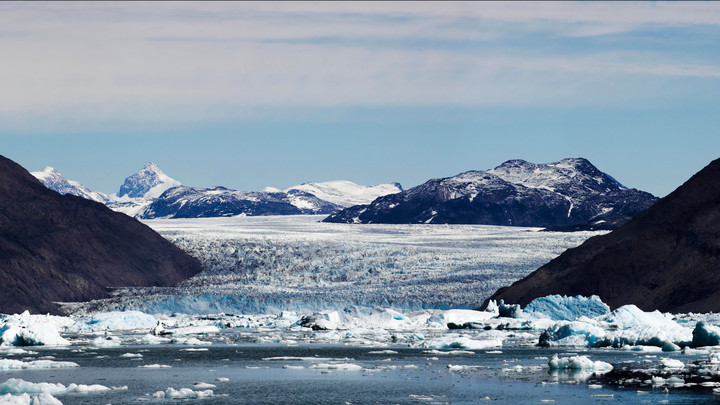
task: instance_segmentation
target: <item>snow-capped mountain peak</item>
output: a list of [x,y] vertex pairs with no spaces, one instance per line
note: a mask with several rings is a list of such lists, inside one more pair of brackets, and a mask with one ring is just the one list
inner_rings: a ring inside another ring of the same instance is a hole
[[73,181],[66,178],[54,168],[46,165],[41,171],[31,172],[31,174],[47,187],[60,193],[61,194],[69,194],[82,197],[91,200],[102,203],[106,203],[109,199],[109,197],[102,193],[92,191],[82,184],[76,181]]
[[554,191],[567,196],[575,194],[582,188],[589,192],[598,192],[603,193],[626,188],[613,178],[595,167],[591,162],[583,158],[568,158],[556,162],[544,164],[537,164],[518,159],[510,160],[493,169],[487,171],[510,183],[522,185],[529,188],[542,188]]
[[164,192],[170,188],[180,186],[180,182],[168,176],[163,172],[158,167],[155,163],[149,162],[140,170],[136,173],[126,178],[117,195],[119,197],[127,196],[133,198],[158,198]]
[[345,180],[337,180],[325,182],[309,182],[287,188],[283,192],[288,192],[292,190],[297,190],[309,193],[321,199],[343,207],[347,207],[355,205],[368,204],[379,197],[391,194],[400,193],[403,189],[399,183],[391,183],[372,186],[364,186]]
[[508,225],[540,227],[568,227],[600,220],[613,222],[617,226],[655,202],[657,198],[648,193],[624,187],[614,179],[598,169],[585,158],[573,158],[545,164],[537,164],[518,159],[508,161],[493,169],[485,171],[468,171],[452,177],[431,180],[398,194],[380,197],[368,205],[356,205],[326,218],[324,222],[363,223],[442,223]]

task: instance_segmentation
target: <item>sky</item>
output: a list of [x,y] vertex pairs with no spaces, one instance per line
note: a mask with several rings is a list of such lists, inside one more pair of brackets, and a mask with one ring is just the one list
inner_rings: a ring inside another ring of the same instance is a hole
[[305,182],[344,179],[367,185],[399,181],[406,188],[466,171],[490,169],[512,158],[544,164],[568,157],[584,157],[625,185],[665,196],[720,154],[720,3],[712,2],[80,2],[0,2],[0,153],[33,172],[47,165],[99,192],[116,193],[125,178],[150,161],[184,184],[198,187],[223,186],[240,190],[260,190],[267,186],[282,188]]

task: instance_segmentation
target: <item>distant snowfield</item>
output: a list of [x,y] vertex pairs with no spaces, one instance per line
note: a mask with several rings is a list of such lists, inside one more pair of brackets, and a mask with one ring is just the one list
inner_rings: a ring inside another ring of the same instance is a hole
[[374,224],[362,225],[322,223],[323,216],[269,216],[265,217],[246,217],[148,220],[142,221],[201,261],[207,270],[176,288],[122,289],[115,299],[94,303],[92,309],[136,309],[152,313],[216,313],[220,312],[275,313],[282,311],[312,311],[379,306],[401,310],[460,308],[473,308],[479,305],[498,288],[509,284],[526,275],[566,250],[601,232],[551,233],[532,228],[468,225],[396,225]]

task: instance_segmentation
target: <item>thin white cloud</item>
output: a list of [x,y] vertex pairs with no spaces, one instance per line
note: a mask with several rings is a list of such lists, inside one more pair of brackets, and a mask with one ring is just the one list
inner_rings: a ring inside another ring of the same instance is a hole
[[[624,101],[638,79],[683,77],[713,79],[720,77],[720,67],[700,57],[695,60],[680,60],[672,53],[625,50],[612,52],[583,49],[572,55],[560,51],[542,52],[517,40],[540,33],[550,38],[585,37],[614,35],[650,25],[656,27],[719,26],[720,6],[710,3],[585,3],[391,2],[247,3],[243,2],[61,3],[0,3],[0,113],[68,114],[106,119],[116,118],[199,120],[238,115],[240,109],[258,106],[395,106],[422,105],[494,106],[571,105]],[[506,49],[497,45],[510,36],[515,41]],[[476,41],[480,46],[463,46],[463,41]],[[447,41],[447,46],[434,45],[433,41]]]

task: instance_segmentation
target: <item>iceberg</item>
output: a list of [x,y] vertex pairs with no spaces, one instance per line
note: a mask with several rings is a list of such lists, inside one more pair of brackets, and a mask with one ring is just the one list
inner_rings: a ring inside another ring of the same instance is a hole
[[556,295],[552,295],[532,300],[522,311],[522,316],[527,319],[540,319],[547,318],[558,321],[574,321],[583,316],[590,318],[594,318],[605,315],[610,313],[610,308],[596,294],[590,297],[578,296],[572,297]]
[[56,395],[70,393],[84,393],[110,391],[112,389],[105,386],[97,384],[89,385],[72,383],[67,386],[59,383],[32,383],[21,379],[11,378],[0,385],[0,394],[10,394],[14,395],[27,394],[37,394],[48,393],[52,395]]
[[320,363],[318,364],[313,364],[308,368],[315,369],[333,370],[352,371],[362,371],[362,366],[356,364],[348,363]]
[[561,371],[565,370],[572,371],[583,371],[604,372],[608,372],[613,369],[612,365],[606,362],[600,361],[592,361],[586,356],[577,356],[561,358],[556,354],[548,363],[551,371]]
[[58,329],[58,324],[65,326],[74,322],[68,318],[45,315],[31,315],[26,310],[23,314],[6,316],[0,322],[0,345],[5,346],[64,346],[71,343],[60,336]]
[[93,346],[101,348],[105,348],[116,347],[120,346],[122,342],[121,338],[117,336],[108,335],[106,336],[102,336],[95,338],[92,342]]
[[674,359],[666,358],[662,358],[661,357],[660,362],[663,368],[672,369],[681,369],[685,367],[685,365],[682,361]]
[[16,370],[39,369],[49,369],[68,368],[79,367],[78,363],[63,361],[43,360],[25,361],[9,359],[0,359],[0,370]]
[[556,346],[593,346],[605,338],[606,333],[604,329],[600,327],[595,323],[576,321],[571,322],[567,321],[561,321],[546,329],[540,336],[539,341],[539,345],[543,347]]
[[695,347],[712,346],[720,345],[720,328],[710,325],[704,321],[698,321],[692,333],[692,337],[691,346]]
[[187,388],[181,388],[177,390],[169,386],[165,391],[159,391],[155,392],[152,396],[153,398],[164,399],[193,399],[213,397],[214,395],[212,390],[195,391],[191,389]]
[[447,350],[452,349],[475,350],[484,350],[490,348],[502,347],[503,342],[503,338],[474,339],[460,335],[451,335],[425,341],[420,344],[418,347],[430,349],[443,349]]
[[591,347],[655,346],[660,348],[664,351],[679,351],[691,341],[692,333],[690,329],[681,325],[658,311],[650,312],[644,312],[634,305],[625,305],[608,314],[592,319],[581,317],[574,321],[560,321],[549,327],[540,335],[539,346],[568,346]]

